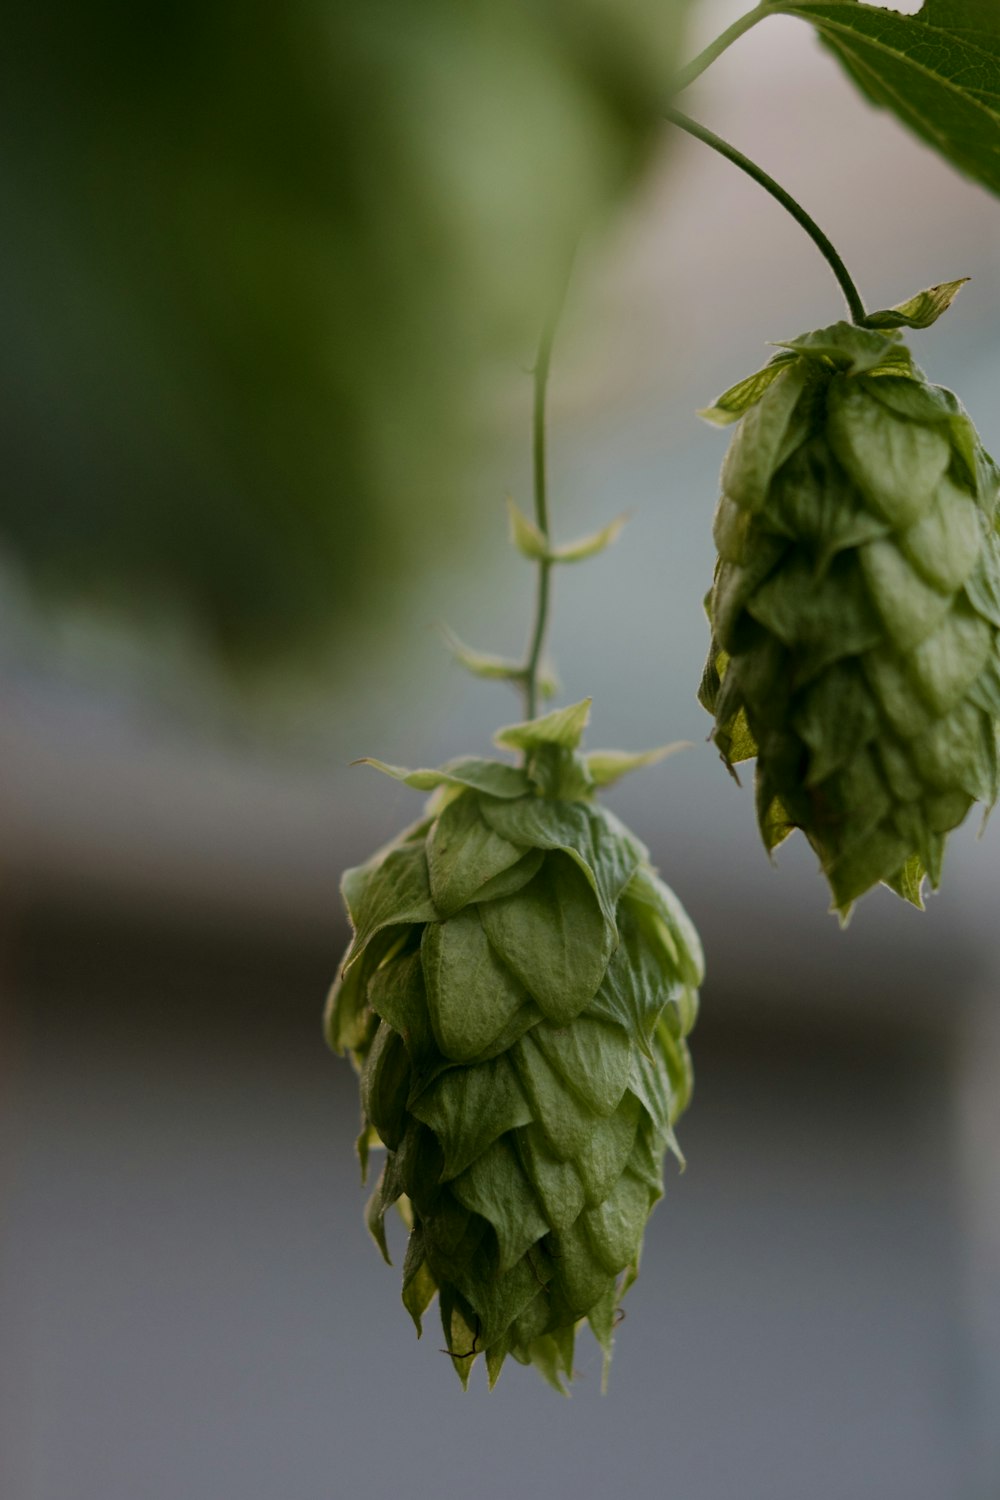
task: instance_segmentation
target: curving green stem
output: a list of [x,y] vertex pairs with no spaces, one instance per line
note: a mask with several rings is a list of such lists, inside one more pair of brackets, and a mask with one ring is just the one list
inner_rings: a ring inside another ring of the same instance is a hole
[[757,6],[733,23],[677,74],[671,84],[671,95],[677,94],[686,88],[707,69],[710,64],[732,44],[768,14],[776,13],[776,7],[763,0]]
[[[553,343],[565,295],[565,290],[555,306],[542,332],[533,372],[532,452],[534,519],[545,540],[547,550],[550,542],[547,491],[546,430],[546,398]],[[535,615],[523,677],[526,719],[536,717],[538,702],[538,672],[547,632],[551,592],[551,560],[546,556],[538,560]]]
[[706,128],[675,109],[668,108],[665,117],[676,126],[712,148],[742,170],[761,186],[785,208],[810,237],[828,263],[847,301],[852,321],[859,326],[865,326],[866,310],[858,290],[843,261],[830,240],[811,217],[792,196],[762,169],[737,149]]

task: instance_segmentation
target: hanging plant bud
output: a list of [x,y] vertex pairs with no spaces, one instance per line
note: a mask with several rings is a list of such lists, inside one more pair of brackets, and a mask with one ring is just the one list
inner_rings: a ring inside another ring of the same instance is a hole
[[497,744],[524,752],[525,766],[464,758],[432,772],[373,765],[418,789],[435,790],[426,817],[366,864],[345,874],[342,888],[355,933],[327,1005],[326,1032],[334,1051],[351,1054],[361,1078],[363,1170],[372,1147],[385,1147],[385,1162],[366,1215],[371,1232],[388,1260],[384,1215],[396,1203],[411,1229],[403,1271],[403,1301],[417,1325],[437,1293],[447,1349],[464,1386],[475,1358],[483,1353],[492,1386],[508,1354],[533,1365],[560,1391],[573,1373],[574,1334],[585,1318],[608,1358],[621,1295],[637,1274],[644,1224],[663,1190],[663,1154],[676,1148],[672,1126],[690,1097],[692,1078],[685,1038],[695,1019],[702,958],[698,937],[675,896],[656,876],[643,845],[593,798],[595,789],[652,758],[578,749],[590,701],[500,731]]
[[[938,886],[947,832],[962,822],[975,800],[991,806],[997,797],[996,725],[1000,710],[1000,567],[996,531],[998,472],[957,398],[926,380],[896,333],[842,323],[788,342],[766,368],[726,393],[705,416],[719,423],[740,420],[724,463],[714,532],[719,555],[708,607],[713,635],[699,698],[715,719],[714,740],[728,766],[755,756],[759,831],[769,852],[797,827],[806,833],[832,889],[834,907],[845,920],[855,900],[880,881],[919,906],[924,878]],[[883,328],[907,320],[904,308],[872,316]]]

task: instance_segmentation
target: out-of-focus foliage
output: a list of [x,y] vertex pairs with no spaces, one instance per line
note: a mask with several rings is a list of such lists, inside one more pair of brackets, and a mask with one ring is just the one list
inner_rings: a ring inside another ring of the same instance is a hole
[[417,547],[438,544],[484,430],[491,376],[526,362],[577,235],[593,227],[636,180],[655,134],[685,0],[509,0],[501,5],[452,0],[362,0],[258,6],[211,0],[157,7],[69,1],[17,8],[7,17],[0,80],[4,220],[3,465],[0,546],[40,584],[68,596],[187,616],[216,644],[251,657],[320,638],[396,588]]
[[862,92],[875,104],[895,112],[899,119],[955,167],[1000,194],[1000,7],[995,0],[927,0],[917,15],[907,15],[856,0],[794,0],[786,5],[779,2],[775,9],[810,20]]

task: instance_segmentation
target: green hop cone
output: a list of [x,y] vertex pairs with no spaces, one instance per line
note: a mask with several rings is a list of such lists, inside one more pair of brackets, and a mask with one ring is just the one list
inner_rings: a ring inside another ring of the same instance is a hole
[[995,527],[999,474],[957,398],[927,381],[896,334],[841,323],[789,342],[764,370],[735,387],[704,415],[718,422],[740,420],[724,463],[714,531],[719,557],[708,605],[713,637],[699,697],[715,718],[714,740],[728,765],[756,756],[756,801],[760,832],[769,851],[799,827],[816,852],[843,920],[856,899],[880,881],[919,906],[924,876],[938,886],[946,834],[961,823],[976,799],[992,806],[997,796],[996,722],[1000,711],[1000,565]]
[[326,1035],[335,1052],[350,1054],[360,1074],[363,1171],[372,1146],[385,1146],[385,1164],[366,1213],[369,1228],[388,1260],[384,1216],[397,1203],[410,1229],[403,1273],[403,1301],[417,1325],[437,1293],[447,1348],[464,1385],[477,1354],[484,1354],[492,1387],[508,1354],[537,1368],[559,1391],[572,1375],[575,1332],[585,1318],[609,1358],[620,1298],[637,1273],[644,1226],[663,1189],[664,1151],[677,1149],[672,1126],[691,1095],[692,1075],[685,1037],[694,1022],[703,964],[699,938],[676,898],[656,876],[644,847],[616,817],[592,801],[595,788],[654,757],[578,751],[589,702],[501,731],[497,744],[524,751],[524,769],[494,760],[459,759],[436,771],[409,772],[373,763],[416,788],[434,791],[426,817],[342,881],[354,936],[327,1004]]

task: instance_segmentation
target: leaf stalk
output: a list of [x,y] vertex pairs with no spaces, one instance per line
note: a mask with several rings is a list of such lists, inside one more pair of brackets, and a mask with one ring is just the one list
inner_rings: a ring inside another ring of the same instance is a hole
[[671,83],[671,96],[681,93],[697,78],[731,45],[767,15],[775,13],[775,7],[766,0],[761,0],[758,5],[734,22],[677,74]]
[[866,311],[862,298],[841,257],[828,237],[800,204],[766,172],[743,153],[710,130],[674,108],[669,107],[665,116],[670,122],[710,147],[746,173],[780,203],[812,240],[829,265],[846,299],[852,322],[859,326],[866,326]]

